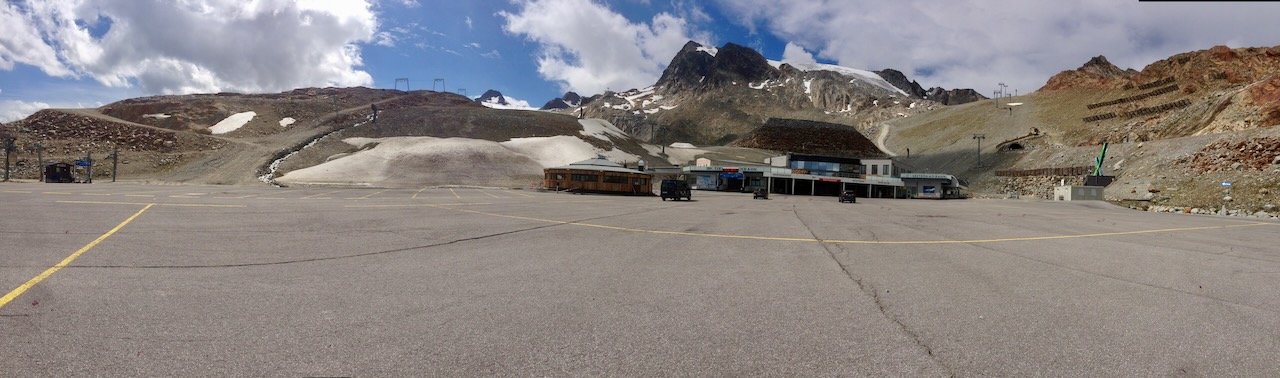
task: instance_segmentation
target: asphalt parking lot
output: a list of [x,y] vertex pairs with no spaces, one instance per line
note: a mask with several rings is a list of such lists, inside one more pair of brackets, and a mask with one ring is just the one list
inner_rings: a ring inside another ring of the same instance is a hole
[[750,194],[693,192],[693,201],[468,188],[352,189],[5,183],[0,192],[0,376],[106,375],[111,376],[472,376],[476,375],[919,376],[1139,375],[1280,376],[1280,229],[1275,221],[1138,212],[1105,204],[996,200],[929,201],[860,198],[856,204],[838,204],[836,198],[776,195],[755,201]]

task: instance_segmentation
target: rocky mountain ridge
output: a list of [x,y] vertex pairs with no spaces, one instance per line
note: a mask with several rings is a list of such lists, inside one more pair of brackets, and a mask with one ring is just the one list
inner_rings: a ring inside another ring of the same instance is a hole
[[655,143],[687,142],[700,145],[725,145],[739,139],[772,118],[805,119],[849,126],[861,132],[870,133],[883,121],[922,113],[946,104],[957,104],[984,98],[972,90],[925,89],[896,70],[868,71],[823,64],[796,65],[768,60],[754,49],[732,43],[716,48],[689,41],[672,59],[657,82],[650,87],[605,93],[582,100],[577,108],[555,98],[543,108],[566,112],[580,112],[587,117],[608,119],[631,135]]

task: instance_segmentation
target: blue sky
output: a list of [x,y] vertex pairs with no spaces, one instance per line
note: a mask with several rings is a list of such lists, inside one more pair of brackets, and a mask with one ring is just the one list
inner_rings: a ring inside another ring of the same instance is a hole
[[265,93],[304,87],[344,86],[393,87],[397,78],[408,78],[410,89],[431,89],[435,78],[443,78],[445,89],[456,92],[463,87],[472,98],[491,88],[536,107],[570,89],[584,95],[651,85],[680,47],[689,39],[718,46],[731,42],[756,48],[771,60],[816,61],[872,70],[896,68],[926,87],[972,88],[989,95],[1001,81],[1023,94],[1039,88],[1052,74],[1080,66],[1094,56],[1102,55],[1123,68],[1139,68],[1169,55],[1221,45],[1243,47],[1280,46],[1279,2],[1148,2],[1101,0],[1060,1],[924,0],[881,1],[767,0],[326,0],[9,0],[0,6],[0,121],[10,121],[47,107],[94,107],[121,99],[151,95],[218,92]]

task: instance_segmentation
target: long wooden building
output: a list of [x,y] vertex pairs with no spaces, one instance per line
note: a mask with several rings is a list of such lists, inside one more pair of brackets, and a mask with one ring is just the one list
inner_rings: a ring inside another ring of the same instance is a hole
[[585,160],[562,166],[544,169],[544,188],[559,191],[563,190],[582,193],[597,193],[635,195],[653,195],[652,182],[653,175],[647,173],[626,168],[616,163],[607,160],[601,156],[594,159]]

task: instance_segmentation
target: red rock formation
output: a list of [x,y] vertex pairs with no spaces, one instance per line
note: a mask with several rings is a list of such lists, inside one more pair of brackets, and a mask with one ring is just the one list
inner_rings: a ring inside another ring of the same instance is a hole
[[1103,56],[1096,56],[1080,68],[1072,71],[1064,71],[1052,77],[1041,90],[1054,90],[1068,88],[1083,89],[1087,88],[1098,89],[1117,89],[1130,82],[1126,79],[1138,72],[1131,70],[1123,70],[1112,64]]

